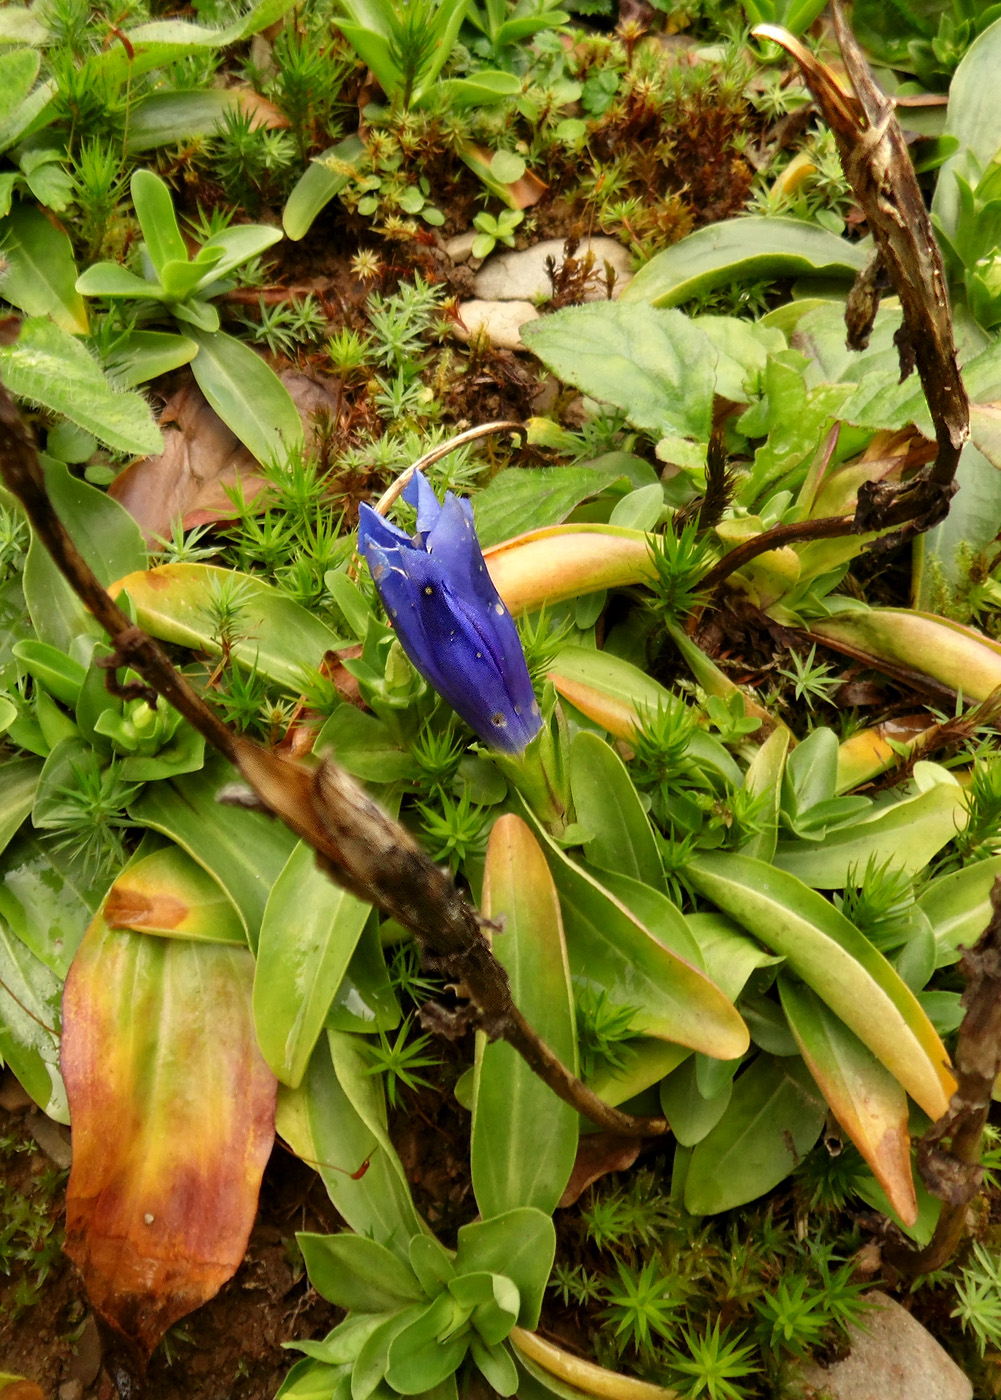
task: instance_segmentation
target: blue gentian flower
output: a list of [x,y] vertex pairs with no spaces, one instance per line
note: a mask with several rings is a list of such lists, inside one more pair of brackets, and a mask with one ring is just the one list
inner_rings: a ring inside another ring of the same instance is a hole
[[486,744],[507,753],[520,754],[542,726],[542,720],[515,625],[491,580],[476,536],[470,504],[448,492],[442,506],[422,474],[416,472],[403,493],[405,501],[417,507],[417,533],[411,537],[365,504],[361,504],[357,546],[367,562],[384,606],[409,660]]

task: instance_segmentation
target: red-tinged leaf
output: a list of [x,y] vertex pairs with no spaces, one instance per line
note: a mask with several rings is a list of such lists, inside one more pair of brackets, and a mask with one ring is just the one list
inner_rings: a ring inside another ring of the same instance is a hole
[[179,847],[171,845],[131,864],[116,880],[105,901],[103,914],[109,928],[160,934],[166,936],[246,946],[246,932],[237,909],[213,877]]
[[902,1221],[910,1227],[917,1220],[918,1208],[911,1168],[907,1097],[902,1086],[849,1029],[808,987],[782,974],[778,980],[782,1004],[803,1058],[838,1122],[861,1153]]
[[243,949],[112,931],[100,916],[91,925],[71,969],[65,988],[62,1059],[73,1121],[73,1165],[67,1192],[67,1252],[80,1270],[93,1308],[147,1358],[169,1326],[214,1295],[239,1267],[254,1220],[261,1177],[273,1143],[276,1082],[257,1049],[250,1011],[254,959]]
[[30,1380],[5,1373],[0,1373],[0,1400],[46,1400],[45,1394],[39,1385]]

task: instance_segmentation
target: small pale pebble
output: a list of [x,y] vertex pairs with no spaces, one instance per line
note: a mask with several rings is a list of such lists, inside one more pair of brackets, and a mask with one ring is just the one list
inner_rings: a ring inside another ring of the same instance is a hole
[[471,257],[473,245],[478,235],[477,230],[471,229],[450,239],[445,244],[445,252],[454,263],[464,263]]
[[[477,296],[486,300],[523,300],[542,299],[552,295],[552,284],[546,270],[546,259],[552,257],[556,266],[561,266],[565,258],[565,243],[563,239],[550,239],[522,251],[504,251],[491,255],[476,274],[474,284]],[[596,236],[589,240],[582,241],[575,256],[581,257],[588,251],[593,252],[595,259],[593,277],[597,279],[585,296],[585,300],[604,300],[606,295],[603,283],[604,263],[609,262],[617,274],[613,292],[617,296],[632,278],[630,253],[622,244],[607,236]]]
[[465,343],[484,330],[494,348],[518,350],[524,348],[519,331],[523,325],[538,318],[540,312],[528,301],[492,301],[474,300],[460,304],[459,313],[461,324],[455,323],[455,335]]
[[825,1369],[811,1362],[800,1371],[803,1399],[818,1400],[973,1400],[972,1383],[934,1338],[910,1313],[884,1293],[873,1291],[866,1296],[878,1305],[862,1319],[865,1330],[851,1328],[851,1351],[845,1359]]

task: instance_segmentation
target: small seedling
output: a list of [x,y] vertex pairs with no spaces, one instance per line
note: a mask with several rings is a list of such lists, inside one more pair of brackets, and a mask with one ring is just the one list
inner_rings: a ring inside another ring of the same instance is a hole
[[473,221],[475,227],[480,231],[472,244],[472,255],[477,258],[486,258],[499,242],[512,249],[515,245],[514,232],[524,219],[524,213],[520,210],[505,210],[494,216],[484,210],[476,215]]

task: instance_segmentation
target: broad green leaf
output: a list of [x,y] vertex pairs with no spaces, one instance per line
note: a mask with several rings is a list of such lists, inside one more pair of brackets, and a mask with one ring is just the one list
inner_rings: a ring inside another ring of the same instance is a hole
[[130,109],[125,150],[132,155],[194,137],[213,135],[223,127],[228,113],[241,109],[242,89],[208,89],[154,92],[134,102]]
[[2,280],[2,295],[29,317],[51,317],[63,331],[78,335],[87,334],[88,316],[83,300],[76,288],[77,270],[69,237],[63,229],[50,221],[40,209],[30,204],[14,204],[4,226],[10,236],[4,251],[7,267]]
[[650,822],[623,762],[611,747],[596,735],[580,731],[572,742],[570,767],[571,787],[577,820],[590,835],[583,848],[589,862],[605,870],[617,872],[656,889],[663,889],[664,879],[659,852]]
[[45,966],[13,932],[0,914],[0,1060],[11,1068],[24,1089],[48,1116],[62,1123],[69,1123],[69,1111],[60,1068],[60,1026],[63,979]]
[[199,253],[198,260],[212,261],[209,269],[199,285],[201,289],[222,278],[233,269],[259,255],[282,239],[280,230],[264,225],[237,225],[225,229],[206,241]]
[[219,655],[221,650],[213,620],[213,604],[221,597],[231,598],[236,616],[237,637],[231,649],[234,659],[294,694],[301,690],[303,666],[318,666],[325,652],[347,645],[318,618],[281,591],[257,577],[203,564],[171,564],[118,576],[111,594],[126,590],[135,607],[138,624],[157,639]]
[[804,1063],[797,1058],[777,1058],[761,1053],[735,1081],[730,1102],[717,1125],[695,1146],[688,1169],[684,1197],[685,1209],[695,1215],[710,1215],[745,1204],[773,1189],[791,1172],[813,1146],[821,1132],[827,1112]]
[[662,890],[614,870],[590,867],[590,873],[665,947],[703,972],[707,971],[698,941],[692,932],[685,917],[674,903]]
[[13,648],[13,653],[27,673],[66,706],[72,708],[76,706],[87,670],[81,664],[58,649],[48,644],[31,639],[18,642]]
[[365,1073],[369,1066],[356,1037],[333,1032],[319,1041],[300,1086],[295,1090],[280,1086],[276,1129],[297,1155],[317,1169],[336,1208],[352,1229],[389,1247],[400,1259],[409,1262],[409,1240],[424,1230],[411,1198],[403,1167],[388,1137],[383,1093],[379,1077]]
[[605,588],[620,587],[651,581],[655,574],[650,551],[650,537],[643,532],[610,525],[579,525],[548,526],[486,549],[485,560],[493,583],[514,616]]
[[164,441],[144,399],[132,392],[115,393],[96,362],[74,336],[46,316],[33,316],[23,322],[17,342],[0,347],[0,374],[10,393],[65,417],[103,443],[126,454],[161,453]]
[[0,768],[0,853],[5,849],[31,811],[42,767],[42,761],[35,757],[20,756],[6,760]]
[[[141,532],[133,517],[105,493],[73,476],[65,465],[44,457],[42,462],[49,499],[80,552],[101,583],[107,586],[122,573],[145,567],[146,552]],[[70,588],[38,539],[33,535],[23,575],[24,595],[37,638],[81,663],[89,664],[94,638],[102,635],[102,631]]]
[[187,264],[188,252],[177,221],[172,196],[166,183],[150,170],[140,169],[133,174],[130,187],[134,206],[142,231],[149,257],[160,280],[164,282],[163,271],[169,263],[176,261]]
[[246,949],[111,931],[99,916],[90,927],[65,984],[62,1062],[73,1118],[73,1166],[67,1189],[67,1251],[82,1274],[90,1302],[100,1314],[136,1342],[140,1355],[148,1356],[169,1326],[215,1293],[241,1263],[256,1213],[260,1182],[273,1145],[276,1083],[258,1052],[249,1011],[253,960]]
[[390,1342],[387,1355],[386,1380],[392,1391],[406,1395],[420,1395],[441,1384],[453,1374],[462,1361],[468,1349],[471,1334],[468,1326],[464,1326],[459,1306],[444,1292],[419,1312]]
[[459,1228],[455,1264],[457,1275],[483,1271],[502,1275],[514,1284],[520,1297],[519,1326],[530,1328],[537,1327],[544,1293],[555,1253],[555,1230],[550,1215],[533,1208],[521,1207],[491,1218],[477,1221]]
[[656,434],[707,443],[711,431],[716,352],[708,337],[679,312],[617,302],[600,302],[559,311],[523,328],[522,335],[527,345],[557,376],[595,398],[622,408],[632,425]]
[[1001,516],[1001,456],[995,461],[989,460],[972,441],[963,447],[955,479],[958,487],[945,520],[918,537],[914,544],[921,549],[915,561],[915,586],[913,591],[918,607],[934,612],[934,599],[944,581],[951,588],[959,587],[968,576],[970,557],[988,548],[996,535]]
[[[509,1044],[499,1040],[489,1043],[481,1032],[477,1035],[471,1149],[472,1181],[477,1204],[484,1218],[521,1206],[533,1206],[548,1213],[555,1209],[572,1171],[578,1140],[578,1115],[571,1106],[558,1099]],[[482,901],[483,913],[502,927],[491,939],[495,956],[508,973],[514,1002],[540,1036],[569,1069],[577,1067],[574,1007],[558,897],[544,855],[528,827],[518,817],[507,813],[494,824],[487,852]]]
[[865,265],[866,249],[806,221],[789,217],[771,217],[752,215],[725,220],[696,231],[653,257],[637,274],[624,290],[620,301],[627,303],[645,302],[657,307],[674,306],[730,282],[816,275],[854,277]]
[[794,979],[780,973],[779,988],[783,1008],[806,1065],[838,1121],[874,1173],[898,1214],[910,1226],[917,1219],[917,1204],[911,1170],[907,1099],[902,1087],[894,1077],[810,989]]
[[214,877],[178,846],[170,845],[132,862],[117,878],[104,903],[103,916],[108,927],[183,939],[246,945],[246,929],[235,905]]
[[625,1063],[620,1067],[600,1065],[587,1080],[588,1086],[608,1105],[617,1106],[635,1098],[661,1081],[692,1056],[692,1051],[683,1046],[651,1037],[635,1037],[621,1043]]
[[10,844],[0,860],[0,916],[36,957],[61,979],[65,977],[77,949],[107,889],[108,877],[97,874],[69,851],[27,829]]
[[701,912],[684,915],[685,921],[700,950],[700,954],[709,975],[728,998],[735,1002],[755,969],[779,965],[784,959],[767,953],[730,918],[714,912]]
[[559,694],[587,716],[618,737],[627,739],[633,736],[639,719],[669,706],[673,698],[669,691],[637,666],[607,652],[573,645],[563,648],[554,659],[546,678],[552,680]]
[[311,1284],[328,1301],[342,1308],[363,1313],[393,1312],[426,1296],[412,1268],[384,1245],[356,1234],[324,1235],[300,1231],[296,1237],[303,1254]]
[[745,1052],[749,1043],[746,1028],[734,1007],[705,975],[661,945],[639,921],[593,877],[569,860],[555,844],[545,837],[544,848],[561,902],[571,970],[574,982],[606,993],[611,1004],[635,1009],[632,1024],[635,1034],[647,1034],[682,1044],[716,1057],[730,1059]]
[[166,300],[166,291],[159,283],[139,276],[120,264],[106,261],[92,264],[76,280],[76,291],[87,296],[117,298],[136,298],[158,300]]
[[11,123],[18,109],[30,93],[39,72],[41,55],[36,48],[16,48],[0,55],[0,133]]
[[384,721],[345,702],[339,706],[324,724],[316,738],[314,749],[318,755],[329,752],[345,770],[366,781],[384,783],[408,779],[413,774],[413,758],[410,750],[401,747],[391,729]]
[[260,1050],[280,1081],[294,1088],[300,1083],[372,907],[334,884],[318,866],[314,850],[300,841],[273,886],[264,915],[257,952],[253,999],[254,1016]]
[[918,906],[928,918],[934,931],[937,967],[958,961],[961,948],[974,946],[986,929],[993,913],[990,896],[995,879],[1001,876],[1001,854],[975,862],[956,872],[936,878],[924,890],[918,900]]
[[694,324],[708,336],[718,354],[715,389],[716,395],[736,403],[747,403],[751,397],[748,385],[756,382],[765,369],[769,353],[775,354],[787,348],[786,336],[779,330],[735,317],[710,315],[692,317]]
[[379,934],[379,920],[375,915],[366,923],[347,968],[336,991],[326,1021],[327,1029],[348,1032],[373,1032],[395,1030],[403,1016],[392,984]]
[[235,771],[221,759],[212,759],[201,771],[148,785],[128,810],[132,821],[162,833],[176,843],[217,881],[240,913],[252,948],[256,948],[267,899],[296,842],[295,836],[286,827],[260,813],[216,802],[219,790],[236,779]]
[[711,1098],[701,1094],[697,1078],[696,1056],[692,1056],[661,1082],[659,1093],[661,1106],[671,1125],[672,1134],[682,1146],[690,1147],[696,1145],[716,1126],[729,1104],[732,1093],[732,1080],[728,1079]]
[[245,344],[221,332],[207,332],[192,326],[187,333],[199,345],[199,353],[192,362],[192,371],[199,386],[212,408],[261,463],[283,462],[303,445],[303,427],[297,410],[287,390],[265,361]]
[[[168,300],[172,303],[183,303],[193,296],[197,287],[214,279],[216,266],[222,258],[219,250],[210,251],[203,247],[194,259],[179,261],[173,260],[166,262],[160,272],[161,285]],[[177,315],[180,309],[176,304],[173,308]]]
[[813,989],[896,1077],[933,1120],[942,1116],[955,1085],[944,1047],[915,996],[871,943],[827,900],[784,871],[735,853],[697,855],[685,871],[694,888],[775,952],[784,955],[791,970]]
[[743,854],[768,862],[773,860],[777,844],[780,803],[783,779],[792,736],[784,726],[774,730],[752,759],[745,778],[745,787],[753,797],[763,799],[758,818],[759,829],[742,847]]
[[353,134],[312,159],[290,194],[282,216],[285,233],[292,240],[302,239],[319,213],[347,184],[350,178],[350,172],[338,172],[325,165],[327,160],[342,162],[349,166],[360,158],[365,150],[359,135]]
[[580,502],[597,495],[619,478],[612,472],[605,472],[586,466],[504,469],[493,478],[483,491],[477,493],[472,501],[478,538],[485,549],[529,530],[561,523]]
[[1001,62],[1001,21],[996,20],[970,45],[952,77],[945,131],[959,141],[959,150],[944,163],[939,172],[933,206],[947,234],[955,232],[959,214],[959,193],[955,175],[973,175],[975,161],[982,170],[994,159],[1001,144],[1001,108],[997,100],[997,76]]
[[798,841],[778,841],[773,863],[815,889],[843,889],[848,883],[852,867],[861,872],[870,860],[913,875],[923,870],[936,854],[966,826],[968,813],[963,789],[951,783],[938,783],[925,791],[887,807],[875,808],[867,818],[828,831],[822,842]]

